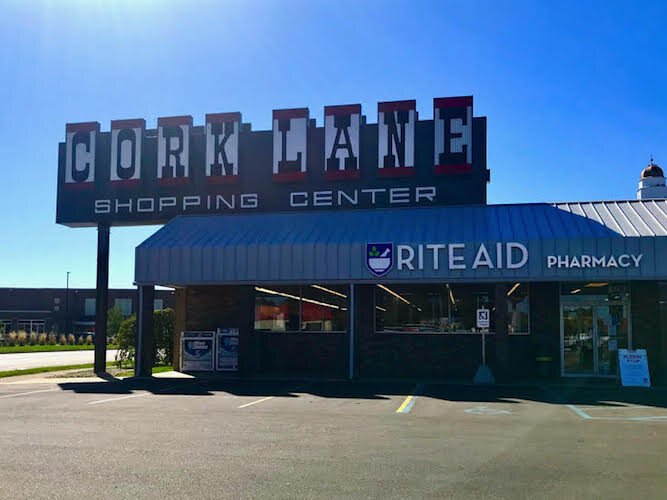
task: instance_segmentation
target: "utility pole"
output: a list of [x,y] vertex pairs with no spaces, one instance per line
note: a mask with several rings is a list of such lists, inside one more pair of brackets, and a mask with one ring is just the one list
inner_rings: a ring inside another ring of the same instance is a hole
[[66,291],[65,318],[65,334],[70,333],[68,330],[70,329],[69,304],[69,281],[70,271],[66,271]]

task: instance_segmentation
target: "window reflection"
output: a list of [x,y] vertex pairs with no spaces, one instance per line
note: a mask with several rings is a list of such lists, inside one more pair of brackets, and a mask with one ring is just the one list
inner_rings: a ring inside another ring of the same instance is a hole
[[[376,331],[411,333],[470,333],[479,331],[476,327],[476,310],[480,308],[494,309],[494,300],[495,286],[483,284],[441,284],[411,285],[377,285],[375,294],[376,302]],[[495,331],[495,317],[491,314],[490,332]],[[527,291],[525,307],[527,315]]]
[[508,301],[507,300],[508,310],[508,334],[529,334],[529,301],[528,284],[516,283],[509,288],[507,293]]
[[347,328],[347,287],[331,285],[309,285],[307,286],[277,286],[255,287],[255,330],[277,332],[345,332]]

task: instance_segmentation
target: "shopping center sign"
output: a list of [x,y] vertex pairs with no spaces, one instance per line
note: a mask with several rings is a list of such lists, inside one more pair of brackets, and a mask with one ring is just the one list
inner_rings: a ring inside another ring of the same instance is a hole
[[273,110],[272,130],[254,132],[239,112],[207,114],[203,126],[194,126],[192,116],[158,117],[156,129],[147,129],[144,119],[112,120],[109,132],[102,132],[99,122],[73,123],[67,125],[65,141],[59,148],[57,222],[72,226],[163,223],[179,214],[207,214],[419,206],[486,203],[486,186],[489,176],[486,166],[486,118],[473,118],[473,97],[434,98],[432,120],[419,120],[415,100],[382,102],[377,105],[377,123],[367,123],[360,104],[324,107],[323,127],[317,127],[307,108]]

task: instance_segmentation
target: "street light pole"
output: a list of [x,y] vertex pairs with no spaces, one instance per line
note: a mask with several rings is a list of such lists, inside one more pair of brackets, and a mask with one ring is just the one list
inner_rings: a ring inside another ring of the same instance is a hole
[[[68,270],[66,273],[66,295],[65,316],[65,330],[69,329],[68,328],[69,324],[69,279],[70,273]],[[69,332],[65,331],[66,335]]]

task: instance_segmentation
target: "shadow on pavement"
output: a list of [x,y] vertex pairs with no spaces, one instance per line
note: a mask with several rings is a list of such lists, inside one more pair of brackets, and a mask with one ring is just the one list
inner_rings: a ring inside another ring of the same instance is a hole
[[147,379],[131,378],[122,380],[69,382],[58,384],[62,390],[76,393],[129,395],[137,391],[147,391],[157,395],[214,396],[217,392],[240,396],[275,397],[298,397],[299,392],[325,398],[382,400],[392,396],[405,396],[413,394],[424,397],[449,401],[522,404],[523,400],[551,404],[568,404],[613,407],[631,404],[667,408],[667,392],[664,388],[650,389],[623,388],[615,386],[599,386],[585,387],[565,385],[525,386],[476,386],[468,384],[430,383],[419,384],[405,381],[319,381],[287,380],[233,380],[209,377],[191,379],[173,378],[151,378]]

